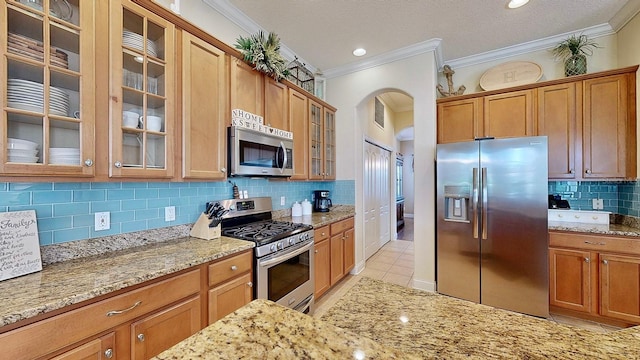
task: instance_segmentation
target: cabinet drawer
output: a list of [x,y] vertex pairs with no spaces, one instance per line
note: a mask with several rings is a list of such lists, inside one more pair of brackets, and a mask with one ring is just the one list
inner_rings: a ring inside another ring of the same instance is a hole
[[574,234],[554,232],[550,232],[549,237],[549,246],[562,247],[582,249],[587,250],[602,251],[640,255],[640,239],[619,237],[592,235]]
[[347,229],[355,227],[354,226],[354,218],[352,217],[347,219],[339,221],[335,223],[331,224],[331,234],[334,235],[338,233],[342,232]]
[[169,304],[193,294],[198,293],[200,289],[200,270],[197,269],[123,294],[88,305],[0,335],[0,346],[5,357],[11,359],[24,359],[38,357],[79,341],[145,314],[149,313]]
[[314,243],[318,243],[325,240],[329,238],[330,234],[329,230],[330,230],[328,225],[315,229],[314,232]]
[[209,286],[214,286],[237,276],[243,273],[251,270],[253,255],[251,251],[228,258],[209,265]]

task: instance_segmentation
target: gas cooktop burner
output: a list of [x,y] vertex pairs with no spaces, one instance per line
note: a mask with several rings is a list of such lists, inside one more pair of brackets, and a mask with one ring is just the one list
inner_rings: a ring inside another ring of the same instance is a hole
[[268,243],[306,231],[313,229],[312,225],[270,220],[268,221],[256,222],[230,228],[223,230],[223,235],[227,236],[255,242],[259,245]]

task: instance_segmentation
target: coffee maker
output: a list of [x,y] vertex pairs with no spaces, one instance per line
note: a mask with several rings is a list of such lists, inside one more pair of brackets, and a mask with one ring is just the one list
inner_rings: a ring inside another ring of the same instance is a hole
[[313,192],[314,196],[314,212],[327,212],[331,209],[329,209],[332,205],[331,199],[329,197],[330,192],[327,190],[317,190]]

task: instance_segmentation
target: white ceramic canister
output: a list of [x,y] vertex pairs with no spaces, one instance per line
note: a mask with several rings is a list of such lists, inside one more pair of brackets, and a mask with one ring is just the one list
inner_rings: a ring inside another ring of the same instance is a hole
[[310,202],[306,199],[302,202],[302,215],[311,215],[312,213],[312,206]]
[[296,201],[293,205],[292,207],[292,211],[291,213],[293,217],[303,216],[302,215],[303,212],[301,204]]

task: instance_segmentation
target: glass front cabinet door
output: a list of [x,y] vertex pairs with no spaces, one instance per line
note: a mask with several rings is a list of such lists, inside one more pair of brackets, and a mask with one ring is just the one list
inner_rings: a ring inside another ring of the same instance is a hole
[[121,177],[167,178],[173,175],[174,99],[175,46],[174,42],[175,30],[172,24],[135,4],[128,0],[117,1],[112,0],[110,19],[110,57],[111,66],[110,139],[111,143],[110,164],[110,177]]
[[94,26],[94,2],[81,0],[2,0],[0,4],[0,25],[4,28],[0,36],[1,57],[0,78],[4,82],[1,100],[2,106],[2,122],[0,126],[0,175],[36,176],[65,175],[72,176],[94,176],[94,128],[95,98],[93,88],[95,83],[94,46],[95,31]]

